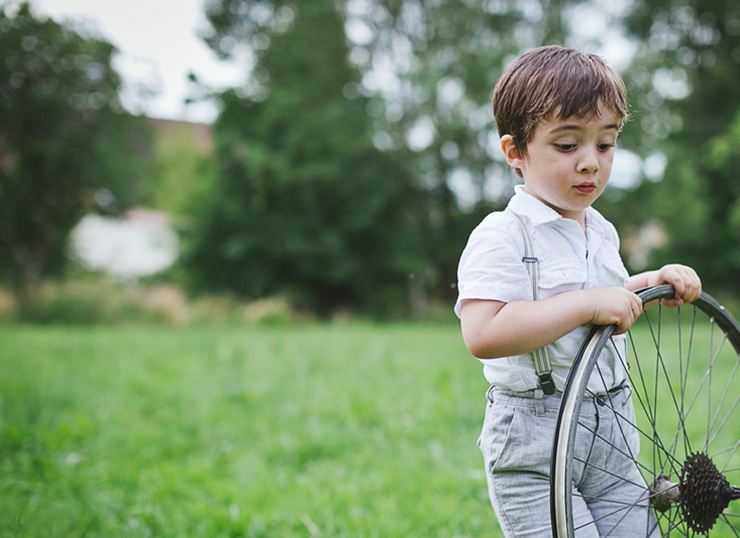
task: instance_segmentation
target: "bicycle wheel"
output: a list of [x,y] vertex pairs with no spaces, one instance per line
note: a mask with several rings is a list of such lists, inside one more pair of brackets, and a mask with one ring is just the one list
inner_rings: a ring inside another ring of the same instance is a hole
[[[582,534],[603,536],[625,536],[624,526],[633,526],[630,536],[685,536],[740,537],[740,487],[740,458],[740,326],[731,314],[705,293],[694,303],[677,308],[664,308],[660,300],[674,297],[672,286],[658,286],[637,292],[645,304],[656,300],[658,304],[647,309],[621,341],[613,336],[614,326],[594,327],[578,351],[564,388],[554,441],[551,475],[551,511],[553,535],[557,538],[573,538]],[[620,391],[622,399],[634,403],[620,408],[603,382],[603,350],[608,346],[617,350],[618,361],[628,373],[628,386]],[[613,484],[633,493],[616,499],[610,491],[595,495],[592,488],[584,494],[584,476],[588,476],[588,484]],[[629,470],[610,472],[592,456],[598,445],[611,461],[628,461]],[[587,506],[589,517],[583,519],[581,507]],[[603,424],[611,424],[609,432],[601,431]],[[596,422],[585,416],[596,413]],[[634,415],[624,410],[634,408]]]

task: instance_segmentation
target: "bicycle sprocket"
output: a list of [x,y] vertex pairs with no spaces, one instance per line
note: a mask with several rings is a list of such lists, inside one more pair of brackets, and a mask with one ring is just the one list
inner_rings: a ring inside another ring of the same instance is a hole
[[727,507],[734,496],[733,488],[707,455],[703,453],[694,453],[688,457],[681,471],[681,481],[679,486],[681,501],[681,508],[684,519],[690,528],[697,533],[707,533],[713,526],[717,519]]

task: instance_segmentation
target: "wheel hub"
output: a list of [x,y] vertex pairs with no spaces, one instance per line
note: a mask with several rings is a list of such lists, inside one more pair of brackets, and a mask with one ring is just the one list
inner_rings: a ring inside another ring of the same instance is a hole
[[740,499],[740,488],[733,487],[717,468],[706,454],[696,453],[689,456],[681,470],[679,483],[671,483],[666,475],[660,473],[649,487],[651,494],[651,504],[656,511],[663,512],[667,511],[673,504],[678,503],[684,520],[690,529],[697,533],[705,533],[712,528],[717,519],[727,507],[732,500]]
[[668,477],[661,472],[649,487],[651,494],[651,503],[653,508],[661,513],[669,510],[674,503],[679,503],[681,499],[680,496],[679,484],[671,483]]

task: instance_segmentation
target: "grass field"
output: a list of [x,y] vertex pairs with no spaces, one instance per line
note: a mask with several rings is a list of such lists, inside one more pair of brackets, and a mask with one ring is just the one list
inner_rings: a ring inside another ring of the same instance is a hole
[[377,325],[352,323],[341,325],[197,328],[131,327],[65,328],[0,326],[0,535],[6,537],[150,537],[281,537],[330,536],[363,537],[500,537],[488,499],[480,454],[475,443],[480,430],[487,388],[478,363],[465,352],[457,325]]
[[[353,322],[345,324],[178,328],[155,326],[97,327],[92,328],[0,326],[0,536],[5,537],[310,537],[502,537],[488,500],[481,455],[476,445],[484,410],[486,385],[479,364],[466,353],[456,324],[412,324],[378,325]],[[701,347],[712,348],[706,333],[691,337],[697,358]],[[669,367],[676,367],[679,350],[670,351],[666,341],[663,348]],[[635,330],[637,339],[652,340],[645,328]],[[732,379],[730,371],[717,370],[716,379]],[[691,383],[702,380],[702,368],[688,378]],[[740,427],[727,428],[737,438]]]

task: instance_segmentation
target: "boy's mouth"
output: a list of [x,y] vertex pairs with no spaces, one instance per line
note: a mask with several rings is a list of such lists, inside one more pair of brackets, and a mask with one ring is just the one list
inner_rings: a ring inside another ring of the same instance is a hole
[[596,188],[597,187],[593,184],[581,184],[574,187],[579,193],[584,194],[589,194],[593,192]]

